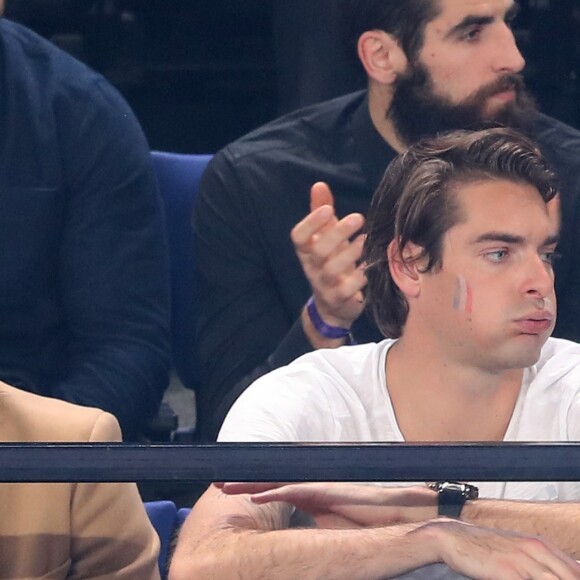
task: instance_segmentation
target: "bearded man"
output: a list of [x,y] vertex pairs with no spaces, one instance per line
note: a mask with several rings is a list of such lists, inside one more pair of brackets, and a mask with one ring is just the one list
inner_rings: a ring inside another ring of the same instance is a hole
[[516,45],[510,25],[518,6],[513,0],[342,0],[348,35],[368,76],[368,89],[292,113],[245,136],[216,155],[204,177],[194,213],[195,231],[203,298],[197,350],[201,366],[201,385],[198,400],[202,436],[213,439],[230,405],[255,378],[311,350],[379,340],[381,335],[364,310],[365,274],[360,266],[363,238],[359,235],[370,200],[390,160],[421,138],[456,129],[479,129],[498,124],[517,128],[530,135],[560,177],[562,220],[558,253],[562,256],[555,266],[559,316],[554,336],[580,340],[580,268],[573,256],[580,256],[580,242],[573,232],[579,208],[580,132],[537,112],[520,76],[526,64]]

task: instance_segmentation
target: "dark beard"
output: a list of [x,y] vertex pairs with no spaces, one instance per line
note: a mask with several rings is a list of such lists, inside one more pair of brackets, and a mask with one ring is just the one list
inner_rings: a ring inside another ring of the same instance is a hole
[[[492,84],[483,87],[459,104],[453,104],[448,98],[439,96],[434,93],[432,78],[426,68],[421,63],[412,65],[410,71],[399,77],[395,86],[393,99],[386,117],[391,120],[400,139],[407,145],[413,144],[422,138],[458,129],[477,130],[497,126],[506,126],[525,131],[529,128],[537,109],[534,100],[526,90],[522,76],[515,74],[507,74]],[[486,101],[490,96],[512,89],[516,91],[516,99],[508,103],[491,118],[485,118],[483,112]]]

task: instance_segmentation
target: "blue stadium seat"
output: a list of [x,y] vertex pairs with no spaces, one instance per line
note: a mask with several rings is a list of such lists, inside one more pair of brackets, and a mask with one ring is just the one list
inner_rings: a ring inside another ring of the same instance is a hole
[[175,522],[176,529],[179,529],[183,524],[191,511],[191,508],[181,508],[177,511],[176,520],[176,524]]
[[166,571],[168,552],[169,548],[176,524],[177,518],[177,509],[173,501],[163,500],[161,501],[153,501],[144,503],[148,516],[160,539],[159,568],[162,577],[165,577]]
[[192,225],[192,208],[201,177],[212,155],[181,154],[153,151],[151,155],[165,210],[166,228],[170,254],[172,305],[172,335],[173,363],[177,375],[185,387],[195,390],[199,383],[195,357],[195,336],[198,313],[199,291],[196,282],[194,259],[194,243]]

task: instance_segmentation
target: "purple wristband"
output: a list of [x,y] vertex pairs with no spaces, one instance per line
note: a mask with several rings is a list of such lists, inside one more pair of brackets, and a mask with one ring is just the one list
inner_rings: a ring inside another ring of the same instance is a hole
[[350,329],[339,327],[329,325],[323,321],[317,309],[313,296],[311,296],[306,305],[308,314],[315,328],[320,335],[326,338],[333,339],[346,338],[350,333]]

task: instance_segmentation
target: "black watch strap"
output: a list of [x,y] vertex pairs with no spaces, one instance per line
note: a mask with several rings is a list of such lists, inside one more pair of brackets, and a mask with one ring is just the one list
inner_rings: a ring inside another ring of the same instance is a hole
[[477,486],[453,481],[448,481],[444,482],[433,482],[428,486],[438,492],[438,515],[448,517],[459,519],[462,510],[467,500],[473,500],[478,498],[479,494]]

